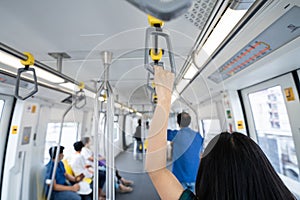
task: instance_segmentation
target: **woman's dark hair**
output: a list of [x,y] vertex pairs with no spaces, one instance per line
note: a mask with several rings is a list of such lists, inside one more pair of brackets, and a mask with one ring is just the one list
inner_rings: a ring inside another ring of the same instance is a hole
[[84,145],[85,146],[88,142],[89,144],[90,138],[89,137],[83,137],[81,140],[81,141]]
[[73,145],[75,151],[81,151],[84,146],[85,145],[81,142],[83,141],[77,141],[79,142],[75,142]]
[[184,112],[180,113],[177,115],[177,122],[180,127],[187,127],[189,126],[191,121],[191,117],[188,113]]
[[211,200],[254,200],[252,199],[280,200],[295,199],[295,198],[282,181],[259,146],[250,138],[240,133],[236,132],[232,133],[224,132],[214,138],[208,145],[203,155],[198,172],[196,183],[196,195],[198,199]]

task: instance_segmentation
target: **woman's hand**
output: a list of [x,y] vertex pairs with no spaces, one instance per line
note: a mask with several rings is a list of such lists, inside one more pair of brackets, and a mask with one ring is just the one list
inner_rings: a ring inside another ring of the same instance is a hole
[[162,67],[158,66],[154,66],[155,72],[154,81],[155,85],[155,89],[158,97],[158,103],[161,99],[161,101],[165,100],[169,100],[170,96],[171,91],[172,92],[174,81],[174,74],[171,72],[164,70]]
[[81,174],[75,177],[75,182],[77,183],[83,180],[84,176],[84,175],[82,172]]

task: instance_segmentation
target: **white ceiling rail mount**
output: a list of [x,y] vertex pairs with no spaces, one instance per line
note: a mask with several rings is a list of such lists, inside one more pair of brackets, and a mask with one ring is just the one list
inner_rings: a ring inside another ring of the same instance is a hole
[[57,71],[61,73],[62,73],[62,62],[64,58],[68,58],[67,59],[71,58],[67,53],[63,52],[51,52],[47,54],[49,55],[57,60]]

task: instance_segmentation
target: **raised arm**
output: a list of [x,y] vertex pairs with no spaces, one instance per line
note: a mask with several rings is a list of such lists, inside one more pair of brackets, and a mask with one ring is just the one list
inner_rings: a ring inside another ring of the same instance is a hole
[[167,129],[169,115],[171,103],[171,95],[173,86],[174,78],[174,74],[162,69],[161,67],[155,66],[155,75],[154,79],[156,92],[157,94],[158,100],[154,114],[152,120],[149,131],[148,138],[148,145],[146,157],[146,169],[158,193],[162,199],[179,199],[183,191],[182,186],[176,178],[166,167]]

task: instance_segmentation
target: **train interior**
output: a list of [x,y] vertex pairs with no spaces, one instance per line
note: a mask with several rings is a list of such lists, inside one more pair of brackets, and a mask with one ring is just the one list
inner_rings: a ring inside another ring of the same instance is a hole
[[[138,119],[142,119],[144,129],[146,129],[146,122],[150,122],[156,104],[155,87],[153,83],[153,57],[162,53],[154,63],[175,73],[175,79],[169,123],[169,129],[178,129],[176,122],[176,114],[182,111],[190,112],[192,119],[191,128],[197,130],[205,138],[204,146],[217,134],[222,131],[237,131],[248,135],[258,143],[288,188],[300,199],[300,176],[299,172],[300,148],[299,94],[300,90],[300,0],[220,0],[154,1],[148,4],[138,0],[47,1],[0,1],[0,8],[0,150],[0,178],[1,199],[42,199],[43,182],[42,177],[43,169],[49,158],[48,149],[58,143],[65,147],[65,158],[73,153],[73,143],[85,136],[92,137],[94,151],[106,157],[111,166],[116,167],[122,174],[135,182],[132,193],[121,194],[115,190],[111,179],[106,181],[107,199],[160,199],[144,169],[144,152],[140,154],[136,152],[136,143],[133,137]],[[148,14],[163,20],[158,28],[150,24]],[[30,52],[34,57],[34,66],[29,66],[19,61],[29,60],[30,55],[22,52]],[[169,145],[168,158],[172,157],[171,145]],[[152,55],[151,49],[159,50]]]

